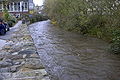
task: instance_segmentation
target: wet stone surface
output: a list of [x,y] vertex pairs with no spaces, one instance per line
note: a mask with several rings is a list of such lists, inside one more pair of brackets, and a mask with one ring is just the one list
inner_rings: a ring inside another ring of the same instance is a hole
[[105,42],[101,40],[94,38],[82,36],[79,34],[74,33],[65,31],[54,26],[50,24],[50,22],[49,20],[47,21],[40,22],[30,25],[30,31],[34,40],[38,52],[43,63],[44,64],[47,71],[51,76],[51,80],[120,80],[120,55],[116,55],[108,53],[107,51],[108,47],[108,44]]
[[17,26],[20,26],[15,29],[18,29],[13,32],[11,32],[11,37],[8,38],[10,39],[3,37],[5,38],[7,42],[5,46],[0,50],[0,80],[44,80],[42,79],[47,80],[49,80],[49,77],[43,65],[37,52],[36,48],[32,39],[29,32],[28,27],[29,26],[21,24]]

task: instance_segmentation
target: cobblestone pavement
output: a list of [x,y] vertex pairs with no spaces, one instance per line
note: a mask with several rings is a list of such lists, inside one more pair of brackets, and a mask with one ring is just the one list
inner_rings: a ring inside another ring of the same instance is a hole
[[118,55],[111,54],[107,52],[108,46],[109,45],[105,42],[101,40],[94,38],[82,36],[79,34],[74,33],[72,32],[68,32],[61,29],[50,24],[50,22],[49,20],[47,21],[40,22],[30,25],[30,31],[32,35],[32,39],[33,38],[39,54],[43,63],[44,64],[47,71],[51,76],[51,80],[120,80],[120,56]]

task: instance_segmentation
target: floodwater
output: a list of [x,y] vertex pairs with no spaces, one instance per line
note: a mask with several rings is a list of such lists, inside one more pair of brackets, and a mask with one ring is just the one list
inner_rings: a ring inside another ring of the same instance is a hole
[[50,24],[50,20],[45,21],[39,22],[30,25],[30,31],[36,46],[41,59],[47,71],[50,75],[51,80],[120,80],[120,55],[111,54],[107,52],[108,46],[109,45],[105,42],[99,39],[88,37],[82,36],[82,35],[71,32],[65,31],[61,29]]

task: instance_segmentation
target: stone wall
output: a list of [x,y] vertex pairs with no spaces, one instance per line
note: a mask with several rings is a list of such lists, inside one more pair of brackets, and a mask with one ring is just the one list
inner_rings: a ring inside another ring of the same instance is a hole
[[39,56],[37,52],[33,41],[30,34],[29,33],[27,25],[23,24],[21,24],[18,28],[12,35],[14,35],[10,38],[12,39],[7,40],[7,43],[0,52],[0,80],[49,80],[49,78],[47,72],[45,70],[44,66],[43,66]]

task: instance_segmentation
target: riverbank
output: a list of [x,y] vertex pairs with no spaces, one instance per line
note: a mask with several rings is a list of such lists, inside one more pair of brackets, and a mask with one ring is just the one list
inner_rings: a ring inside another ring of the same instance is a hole
[[[47,15],[48,15],[49,19],[51,19],[53,24],[54,24],[62,28],[63,29],[70,31],[76,32],[84,35],[93,36],[101,39],[106,41],[110,43],[110,47],[109,52],[116,54],[120,54],[120,20],[120,16],[119,11],[120,5],[118,0],[117,2],[112,0],[113,1],[108,0],[110,1],[96,1],[80,0],[73,0],[75,1],[67,0],[68,1],[64,0],[65,1],[57,0],[58,1],[54,0],[46,0],[44,6],[43,12]],[[112,6],[112,10],[111,8],[110,6]],[[116,6],[113,6],[114,5]]]
[[50,20],[48,20],[46,21],[38,22],[31,25],[30,24],[30,29],[31,35],[33,39],[38,52],[40,56],[41,60],[45,66],[46,67],[46,71],[50,74],[50,79],[53,80],[119,80],[120,78],[120,56],[118,55],[111,54],[107,51],[108,47],[109,44],[104,41],[103,40],[91,37],[84,36],[79,34],[67,31],[64,30],[51,24]]
[[14,29],[14,30],[9,38],[5,38],[6,42],[7,41],[5,46],[0,51],[0,80],[49,80],[49,78],[47,72],[45,70],[44,66],[43,66],[39,56],[36,50],[36,48],[32,39],[29,33],[28,26],[24,24],[20,24],[22,25],[17,25]]

